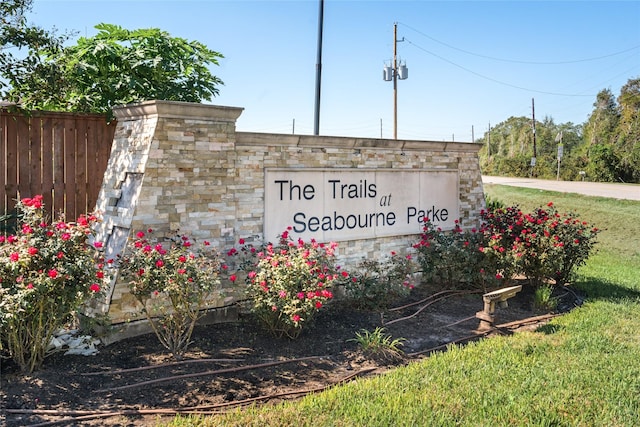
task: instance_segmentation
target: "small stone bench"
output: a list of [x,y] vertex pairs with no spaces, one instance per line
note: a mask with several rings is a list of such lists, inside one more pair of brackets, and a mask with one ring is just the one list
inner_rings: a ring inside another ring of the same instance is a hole
[[487,293],[483,295],[484,306],[483,310],[476,313],[476,317],[480,320],[479,330],[484,330],[492,328],[496,320],[495,311],[495,304],[498,303],[500,307],[504,308],[508,306],[507,300],[515,296],[518,292],[522,290],[522,285],[509,287],[500,289]]

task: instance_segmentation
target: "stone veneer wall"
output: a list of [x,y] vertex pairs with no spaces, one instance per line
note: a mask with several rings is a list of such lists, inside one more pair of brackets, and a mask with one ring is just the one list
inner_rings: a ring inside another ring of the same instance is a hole
[[[224,252],[241,238],[258,243],[267,240],[274,240],[276,236],[263,236],[265,168],[381,168],[404,169],[453,169],[459,172],[459,216],[463,227],[477,226],[480,211],[484,206],[484,197],[478,158],[479,144],[468,143],[374,139],[235,132],[235,122],[243,110],[239,108],[164,101],[149,101],[113,110],[118,122],[109,164],[105,173],[97,207],[103,215],[97,238],[106,242],[107,258],[121,251],[129,234],[149,228],[169,233],[178,230],[198,240],[207,239]],[[417,240],[418,235],[339,242],[339,260],[347,268],[365,258],[379,258],[393,250],[403,253]],[[97,310],[108,314],[114,324],[133,319],[136,311],[134,298],[128,294],[126,285],[115,280],[111,284],[107,301]],[[228,292],[226,298],[210,302],[212,307],[223,307],[233,302],[233,292]]]

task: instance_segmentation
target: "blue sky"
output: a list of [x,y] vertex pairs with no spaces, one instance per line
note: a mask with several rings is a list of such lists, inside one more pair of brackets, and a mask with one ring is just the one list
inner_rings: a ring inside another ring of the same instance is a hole
[[[398,57],[408,66],[409,78],[398,82],[398,139],[472,141],[472,129],[478,139],[488,128],[513,116],[531,117],[534,98],[536,120],[551,117],[557,123],[583,123],[591,113],[597,92],[608,87],[616,97],[627,80],[640,77],[640,1],[430,1],[324,0],[324,13],[320,123],[320,134],[328,135],[393,138],[393,84],[382,79],[383,67],[392,60],[394,22],[398,32]],[[157,27],[176,37],[199,41],[226,56],[212,72],[225,82],[212,104],[245,108],[236,125],[239,131],[313,134],[316,78],[319,0],[262,1],[77,0],[36,0],[29,21],[43,27],[77,31],[81,36],[96,34],[95,25],[102,22],[119,25],[129,29]]]

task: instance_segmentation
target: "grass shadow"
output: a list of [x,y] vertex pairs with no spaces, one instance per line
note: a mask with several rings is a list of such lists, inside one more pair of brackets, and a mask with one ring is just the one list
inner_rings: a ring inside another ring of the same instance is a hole
[[602,299],[612,301],[635,299],[640,299],[640,290],[621,285],[605,279],[594,277],[582,277],[580,281],[576,283],[576,288],[585,293],[588,300],[598,300]]

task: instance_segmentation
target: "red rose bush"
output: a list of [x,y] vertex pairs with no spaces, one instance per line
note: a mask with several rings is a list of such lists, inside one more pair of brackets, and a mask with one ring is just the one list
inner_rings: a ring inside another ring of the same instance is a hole
[[83,303],[100,292],[104,276],[103,264],[99,256],[100,242],[91,243],[93,237],[91,227],[97,218],[93,215],[79,217],[76,222],[65,222],[63,218],[50,222],[46,222],[41,195],[30,198],[23,198],[16,206],[20,220],[15,234],[0,235],[0,350],[4,351],[26,372],[31,372],[40,368],[48,354],[48,348],[54,333],[68,324]]

